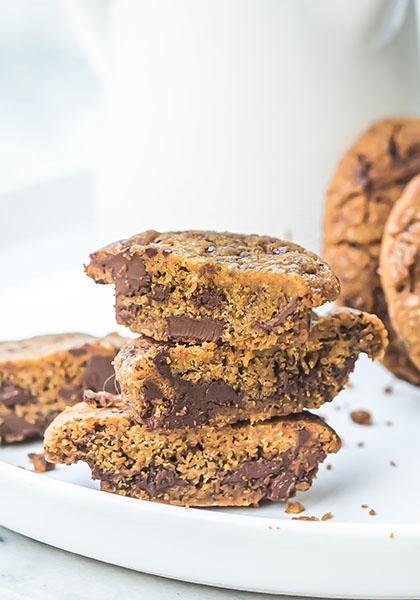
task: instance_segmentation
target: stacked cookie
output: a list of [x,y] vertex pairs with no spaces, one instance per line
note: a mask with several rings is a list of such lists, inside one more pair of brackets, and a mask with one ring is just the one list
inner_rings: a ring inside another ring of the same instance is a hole
[[129,496],[183,505],[251,505],[263,500],[284,501],[298,491],[309,488],[322,460],[341,446],[337,434],[319,418],[303,410],[331,401],[345,384],[360,352],[376,357],[382,354],[387,338],[378,317],[342,308],[320,318],[312,310],[337,296],[340,284],[328,266],[313,254],[296,245],[265,236],[193,231],[162,234],[147,232],[113,244],[93,253],[86,273],[98,283],[116,285],[116,320],[142,336],[124,345],[114,362],[121,395],[116,397],[106,393],[86,393],[85,402],[63,412],[48,429],[45,440],[46,455],[49,461],[71,463],[82,459],[90,465],[94,477],[100,479],[102,489]]
[[79,333],[68,333],[64,334],[45,335],[17,341],[0,342],[0,443],[12,443],[42,437],[45,429],[55,416],[68,406],[81,401],[84,390],[102,390],[115,391],[114,373],[112,360],[124,341],[118,334],[112,334],[99,338]]
[[390,342],[384,357],[384,365],[396,375],[416,385],[420,385],[420,211],[419,207],[420,183],[418,176],[420,172],[420,118],[388,118],[372,125],[361,135],[343,156],[333,176],[326,195],[324,226],[324,252],[326,259],[340,278],[342,289],[339,301],[342,305],[361,309],[377,314],[385,324],[389,332]]

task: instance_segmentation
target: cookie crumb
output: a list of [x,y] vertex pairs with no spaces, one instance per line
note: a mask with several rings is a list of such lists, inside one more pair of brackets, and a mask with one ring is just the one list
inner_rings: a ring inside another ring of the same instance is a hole
[[368,411],[364,410],[359,410],[355,411],[352,411],[350,414],[351,419],[356,423],[362,425],[371,425],[372,423],[372,419],[371,415]]
[[390,385],[388,385],[384,387],[383,392],[386,394],[392,394],[393,392],[393,387]]
[[314,516],[301,516],[299,517],[292,517],[292,520],[311,521],[319,521],[319,518]]
[[326,467],[327,470],[332,470],[332,468],[333,468],[331,464],[327,464]]
[[327,512],[321,517],[321,521],[325,521],[329,520],[333,518],[333,516],[332,512]]
[[395,462],[396,461],[391,460],[390,459],[389,464],[391,467],[395,467],[397,466]]
[[298,501],[294,502],[287,502],[286,506],[285,511],[288,514],[297,514],[303,512],[305,509],[304,505],[301,502]]
[[364,447],[365,443],[361,441],[357,443],[357,447]]
[[392,531],[389,535],[390,540],[391,539],[395,539],[395,535]]
[[369,515],[372,516],[376,516],[377,513],[376,512],[374,509],[370,509],[369,511]]
[[55,464],[48,462],[45,458],[44,454],[40,453],[41,454],[33,453],[28,453],[28,457],[32,464],[34,472],[41,473],[53,470],[55,469]]
[[366,509],[368,508],[368,504],[361,504],[361,508]]

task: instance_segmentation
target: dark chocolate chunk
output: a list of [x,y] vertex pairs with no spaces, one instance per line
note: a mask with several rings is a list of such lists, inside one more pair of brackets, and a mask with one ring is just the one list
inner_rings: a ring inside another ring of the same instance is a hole
[[166,300],[172,291],[172,287],[160,284],[156,284],[152,286],[152,289],[149,295],[154,300],[159,301],[157,302],[162,302]]
[[[284,501],[293,496],[300,485],[305,484],[310,485],[317,472],[319,463],[324,460],[326,455],[321,449],[307,449],[302,460],[298,459],[300,447],[298,446],[293,453],[287,452],[272,460],[263,459],[251,460],[243,463],[235,470],[224,477],[221,484],[234,486],[240,493],[241,489],[251,488],[261,493],[260,500]],[[297,461],[294,466],[293,460]]]
[[273,501],[285,501],[294,495],[296,490],[296,478],[294,474],[289,471],[285,471],[272,479],[269,486],[267,491],[264,495],[265,499]]
[[108,355],[94,355],[86,362],[86,368],[81,381],[83,387],[91,390],[97,392],[103,391],[111,393],[119,393],[118,388],[116,388],[115,373],[112,364],[113,357]]
[[16,384],[15,384],[8,380],[2,382],[0,389],[0,403],[9,408],[13,408],[17,405],[25,405],[37,403],[38,401],[37,397],[33,395],[28,389],[25,389]]
[[218,308],[220,306],[226,301],[226,297],[225,293],[221,290],[213,287],[206,287],[195,299],[195,303],[199,306],[203,306],[212,309]]
[[146,247],[145,254],[150,258],[152,258],[156,256],[158,252],[157,248],[149,247],[147,249]]
[[293,299],[283,308],[277,313],[275,317],[265,322],[259,322],[258,326],[265,331],[269,332],[279,326],[291,315],[296,311],[299,305],[299,301],[297,299]]
[[124,324],[129,323],[134,319],[135,319],[137,315],[140,310],[140,306],[133,304],[131,304],[128,306],[117,304],[115,308],[116,312],[116,318],[117,322]]
[[263,459],[251,460],[242,464],[235,470],[223,478],[222,485],[233,485],[237,489],[245,489],[250,487],[261,492],[261,499],[265,499],[273,501],[284,501],[294,495],[298,478],[291,469],[291,457],[290,453],[283,453],[278,458],[271,460]]
[[116,293],[130,296],[136,294],[141,288],[150,286],[151,277],[146,270],[144,262],[139,255],[123,252],[116,255],[109,255],[106,259],[103,264],[105,268],[109,269],[114,280],[115,284]]
[[78,347],[69,349],[69,354],[76,357],[86,354],[87,350],[87,347],[85,346],[80,346],[82,347]]
[[58,391],[58,395],[64,400],[69,403],[80,399],[83,391],[82,385],[75,384],[65,388],[60,388]]
[[195,319],[184,316],[173,316],[167,318],[167,333],[170,338],[177,340],[186,342],[197,341],[216,341],[220,339],[223,333],[224,326],[222,322],[207,318]]
[[19,441],[29,439],[40,437],[43,433],[47,423],[43,421],[36,421],[35,423],[31,423],[13,413],[9,413],[0,416],[0,438],[7,442]]
[[[174,391],[174,397],[170,399],[165,399],[164,395],[155,381],[148,379],[143,383],[143,399],[145,407],[138,416],[149,428],[162,427],[170,429],[178,427],[192,427],[206,423],[216,414],[221,406],[240,406],[241,394],[236,391],[224,381],[218,380],[211,382],[200,382],[193,383],[173,374],[167,361],[167,355],[163,352],[159,352],[155,358],[155,364],[160,375],[167,379]],[[159,407],[163,404],[169,409],[163,415],[160,410],[157,414],[155,400],[159,400]]]
[[137,487],[147,492],[152,497],[161,494],[170,488],[179,485],[187,485],[187,483],[177,476],[173,470],[159,466],[154,470],[141,474],[135,478],[135,483]]
[[290,464],[290,458],[285,454],[278,459],[270,461],[265,459],[251,460],[243,463],[235,470],[223,479],[222,483],[235,484],[256,479],[263,479],[270,476],[276,475],[285,468],[287,468]]

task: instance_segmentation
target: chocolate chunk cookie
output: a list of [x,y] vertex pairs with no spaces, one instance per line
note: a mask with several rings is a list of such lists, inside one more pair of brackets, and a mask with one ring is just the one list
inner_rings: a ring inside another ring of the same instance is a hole
[[99,393],[96,407],[94,396],[89,395],[90,403],[81,403],[66,410],[54,420],[46,432],[44,445],[45,457],[49,462],[70,464],[79,461],[87,462],[91,468],[93,478],[99,479],[103,490],[142,499],[187,506],[241,506],[256,505],[263,500],[284,501],[293,496],[297,490],[308,490],[319,466],[329,453],[338,452],[340,441],[336,433],[319,418],[306,413],[280,418],[256,424],[243,423],[216,428],[206,426],[195,429],[179,429],[169,432],[149,431],[132,420],[124,404],[104,393]]
[[324,256],[340,279],[342,291],[339,300],[340,304],[375,313],[383,320],[390,333],[390,344],[384,358],[384,364],[399,377],[420,385],[420,374],[392,329],[378,272],[381,241],[386,221],[393,206],[412,177],[420,173],[420,118],[390,118],[376,123],[363,133],[341,160],[327,191],[324,224]]
[[219,426],[242,420],[261,421],[269,418],[299,412],[306,408],[316,408],[333,399],[346,383],[360,352],[365,352],[371,357],[382,357],[386,343],[386,332],[381,322],[376,316],[343,307],[322,318],[313,315],[309,338],[305,343],[284,349],[273,349],[253,352],[213,343],[191,345],[157,342],[148,338],[139,338],[124,346],[115,359],[116,376],[123,396],[131,407],[134,418],[149,428],[195,427],[205,424]]
[[385,293],[389,314],[394,331],[406,347],[412,361],[420,373],[420,176],[416,176],[406,187],[401,197],[395,204],[388,218],[383,235],[380,258],[380,271],[382,286]]
[[92,254],[86,269],[87,273],[97,283],[115,284],[117,321],[128,326],[131,330],[162,341],[176,341],[184,343],[223,342],[239,348],[260,349],[299,343],[307,338],[311,309],[335,298],[339,291],[338,280],[327,265],[315,255],[294,244],[269,237],[205,231],[186,231],[171,233],[147,232],[110,245]]
[[116,391],[112,360],[124,341],[118,334],[111,334],[102,338],[76,333],[64,334],[40,336],[25,340],[0,343],[0,442],[14,442],[42,436],[47,425],[65,407],[80,401],[84,389]]

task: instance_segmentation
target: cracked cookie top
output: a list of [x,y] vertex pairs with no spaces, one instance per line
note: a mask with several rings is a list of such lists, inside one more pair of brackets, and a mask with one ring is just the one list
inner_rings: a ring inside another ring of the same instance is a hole
[[385,293],[390,317],[394,330],[406,346],[412,361],[420,370],[420,176],[417,176],[409,183],[401,197],[394,206],[386,224],[382,242],[380,260],[380,272],[382,285]]
[[298,283],[317,296],[317,304],[335,299],[339,291],[338,280],[327,264],[316,255],[295,244],[267,236],[237,234],[228,232],[200,231],[186,231],[162,233],[148,231],[124,240],[113,243],[93,253],[86,268],[87,274],[99,283],[112,283],[115,279],[113,275],[115,259],[127,255],[140,255],[146,260],[160,254],[172,255],[183,262],[201,269],[206,268],[223,270],[231,276],[235,273],[250,277],[253,273],[260,279],[271,281],[289,278],[294,284]]
[[365,131],[345,154],[339,163],[327,191],[324,218],[324,256],[340,279],[341,293],[338,302],[343,305],[375,313],[383,320],[390,332],[390,342],[384,362],[397,375],[420,385],[420,375],[410,359],[404,347],[393,333],[378,272],[380,248],[385,224],[392,208],[411,179],[420,172],[420,118],[389,118],[375,123]]

